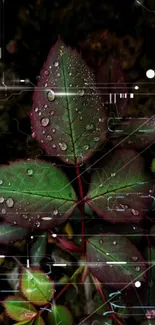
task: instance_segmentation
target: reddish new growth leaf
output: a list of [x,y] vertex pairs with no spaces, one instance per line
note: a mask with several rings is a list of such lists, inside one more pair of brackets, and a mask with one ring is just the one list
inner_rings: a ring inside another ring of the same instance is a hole
[[95,78],[94,74],[87,66],[79,54],[75,50],[65,46],[63,42],[59,39],[52,48],[44,65],[34,94],[32,111],[30,115],[33,128],[33,135],[49,155],[53,156],[57,156],[64,161],[73,164],[80,163],[88,159],[93,153],[99,144],[106,140],[106,122],[104,108],[104,103],[99,95],[95,85]]

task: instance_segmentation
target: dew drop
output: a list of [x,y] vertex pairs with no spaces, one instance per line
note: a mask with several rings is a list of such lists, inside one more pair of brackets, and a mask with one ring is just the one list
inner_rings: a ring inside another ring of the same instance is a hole
[[35,109],[35,112],[39,112],[37,111],[39,110],[37,106]]
[[0,185],[4,184],[3,183],[2,179],[1,181],[0,179]]
[[112,173],[111,176],[111,177],[115,177],[116,175],[116,173]]
[[58,213],[58,210],[54,210],[53,213],[55,215],[59,214]]
[[40,111],[38,115],[41,116],[42,113]]
[[53,139],[51,135],[47,135],[47,139],[48,141],[52,141],[52,139]]
[[47,92],[47,98],[49,101],[53,101],[55,99],[55,95],[54,91],[51,90]]
[[31,176],[33,175],[33,170],[32,169],[28,169],[27,172],[28,175]]
[[83,96],[84,94],[84,90],[82,89],[83,90],[79,90],[79,92],[78,92],[80,96]]
[[2,197],[0,197],[0,203],[3,203],[4,202],[4,198]]
[[100,243],[102,246],[103,242],[103,239],[100,239],[99,241],[99,245]]
[[48,70],[45,70],[44,74],[46,75],[44,76],[49,76],[49,74],[50,74]]
[[133,256],[132,259],[133,261],[137,261],[138,259],[138,257],[137,256]]
[[26,214],[23,214],[22,217],[26,220],[28,217]]
[[7,212],[5,211],[7,210],[3,209],[1,210],[2,214],[5,214]]
[[86,130],[93,130],[95,127],[93,123],[86,125]]
[[96,142],[100,141],[99,140],[99,137],[95,137],[94,140]]
[[55,127],[54,129],[53,127],[52,132],[55,133],[56,131]]
[[136,271],[140,271],[140,267],[138,265],[136,268]]
[[57,67],[59,66],[59,63],[56,61],[54,61],[53,64],[56,68]]
[[9,207],[13,207],[14,203],[13,199],[11,197],[6,200],[6,205]]
[[32,134],[32,138],[35,138],[36,135],[34,131]]
[[55,150],[56,146],[55,143],[54,145],[53,143],[52,148],[54,148]]
[[37,220],[35,224],[35,225],[37,228],[40,227],[40,222]]
[[46,82],[45,87],[47,87],[47,83]]
[[41,121],[41,125],[45,127],[48,126],[49,122],[49,118],[42,118]]
[[99,122],[104,122],[104,118],[99,118]]
[[52,116],[54,115],[54,111],[52,110],[50,113],[51,117]]
[[131,211],[134,216],[138,216],[139,215],[139,211],[137,210],[132,209]]
[[81,115],[79,118],[79,120],[82,120],[83,119]]
[[63,142],[61,143],[60,141],[59,145],[60,149],[64,151],[67,149],[67,144]]
[[102,182],[99,186],[99,187],[103,187],[103,183]]
[[113,241],[113,245],[116,245],[118,243],[115,241]]
[[60,73],[58,73],[57,76],[60,77]]
[[84,145],[84,149],[87,150],[91,147],[88,145]]

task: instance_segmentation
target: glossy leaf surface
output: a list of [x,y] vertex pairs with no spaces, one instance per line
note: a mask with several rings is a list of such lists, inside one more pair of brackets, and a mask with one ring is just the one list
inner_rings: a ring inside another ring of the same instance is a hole
[[22,297],[10,296],[3,302],[3,304],[6,310],[6,313],[13,319],[19,321],[23,321],[30,320],[36,316],[37,314],[37,312],[34,306],[27,301],[21,298]]
[[50,51],[46,61],[41,72],[39,81],[35,90],[33,100],[33,105],[30,117],[33,128],[33,133],[37,140],[49,155],[53,156],[57,156],[61,159],[71,164],[80,163],[88,159],[93,153],[99,144],[104,141],[107,128],[106,123],[103,101],[99,95],[95,85],[95,78],[94,74],[87,66],[79,54],[74,50],[66,45],[59,39]]
[[33,244],[31,250],[31,265],[35,265],[33,266],[39,265],[40,260],[44,257],[46,250],[47,233],[45,232],[46,233],[42,233]]
[[153,198],[153,187],[151,181],[151,176],[145,172],[144,159],[138,153],[133,150],[125,150],[117,150],[106,156],[100,164],[95,167],[93,172],[90,186],[86,200],[89,205],[99,216],[112,223],[128,223],[133,222],[138,223],[148,211],[151,205]]
[[43,272],[39,270],[30,268],[32,269],[26,269],[22,270],[20,286],[22,292],[27,299],[36,305],[43,305],[49,302],[50,301],[54,294],[54,282]]
[[0,207],[0,216],[4,217],[9,223],[16,223],[21,226],[26,228],[45,229],[51,228],[55,225],[63,222],[67,219],[74,209],[76,204],[76,196],[74,191],[66,176],[65,176],[61,170],[43,161],[35,160],[30,160],[26,161],[21,161],[12,163],[8,166],[0,167],[0,194],[1,198]]
[[96,278],[105,285],[120,289],[132,285],[134,285],[135,281],[146,281],[146,268],[145,261],[141,254],[137,249],[126,237],[117,234],[107,233],[109,234],[100,235],[89,238],[87,244],[87,258],[88,266],[91,271]]
[[26,236],[28,232],[28,230],[21,227],[9,225],[8,223],[1,223],[0,226],[0,243],[7,244],[11,242],[13,242],[24,238],[24,236]]
[[73,317],[69,309],[64,306],[59,305],[55,305],[51,308],[51,312],[49,314],[49,324],[56,325],[59,323],[62,325],[73,325]]

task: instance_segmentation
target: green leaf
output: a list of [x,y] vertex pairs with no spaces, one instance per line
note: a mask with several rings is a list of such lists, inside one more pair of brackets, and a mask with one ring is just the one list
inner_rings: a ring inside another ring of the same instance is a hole
[[[98,91],[94,74],[86,64],[80,55],[74,50],[67,46],[59,39],[50,51],[46,61],[40,74],[41,77],[38,83],[34,93],[32,110],[30,116],[34,134],[37,140],[47,153],[52,156],[57,156],[64,161],[71,164],[82,163],[90,157],[99,145],[106,140],[105,136],[107,132],[104,104],[102,97],[98,95]],[[39,91],[40,88],[45,91]]]
[[100,235],[89,238],[87,244],[87,258],[88,266],[93,275],[101,282],[111,287],[118,289],[124,288],[126,286],[135,285],[136,281],[146,281],[146,268],[145,261],[141,254],[133,244],[125,237],[121,235],[110,233],[106,234]]
[[56,325],[59,323],[62,325],[72,325],[74,320],[73,321],[73,317],[71,313],[67,307],[59,305],[54,305],[53,307],[52,305],[51,312],[50,312],[48,317],[49,321],[49,324]]
[[45,325],[43,318],[39,316],[40,317],[37,317],[34,321],[33,325]]
[[15,296],[11,296],[4,300],[3,304],[9,317],[15,320],[20,321],[26,321],[30,320],[36,316],[37,314],[37,312],[34,306],[20,297]]
[[0,169],[0,216],[2,216],[11,223],[16,223],[25,228],[48,229],[65,221],[72,213],[76,205],[76,195],[72,187],[67,178],[60,169],[46,162],[38,160],[26,160],[28,161],[21,160],[21,161],[12,163],[8,166],[2,167]]
[[25,321],[16,323],[13,325],[30,325],[34,324],[33,321],[34,320],[29,320],[31,321]]
[[7,223],[1,223],[0,226],[0,243],[7,244],[11,243],[15,241],[20,240],[27,235],[28,231],[28,230],[23,228],[23,227],[14,226],[10,225]]
[[150,207],[153,198],[149,194],[152,188],[151,176],[145,172],[144,159],[138,153],[133,150],[117,150],[106,157],[101,164],[95,167],[93,172],[90,186],[86,201],[89,205],[99,216],[112,223],[129,223],[133,222],[138,223],[147,212]]
[[23,269],[21,275],[21,283],[20,281],[21,290],[25,297],[30,301],[36,305],[43,305],[49,302],[50,301],[54,294],[54,282],[43,272],[39,270],[30,268],[28,269]]
[[41,234],[33,244],[30,252],[31,258],[31,265],[35,265],[33,266],[39,265],[39,263],[44,256],[45,256],[46,250],[47,234],[47,232],[45,232]]

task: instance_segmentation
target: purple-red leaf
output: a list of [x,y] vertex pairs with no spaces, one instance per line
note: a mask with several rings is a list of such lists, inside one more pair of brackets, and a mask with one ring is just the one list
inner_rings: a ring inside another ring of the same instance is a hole
[[91,208],[96,211],[97,214],[106,220],[113,223],[122,223],[120,222],[128,223],[133,222],[138,223],[147,212],[153,199],[153,188],[150,174],[147,174],[145,170],[144,159],[138,153],[133,150],[126,150],[120,149],[107,155],[99,165],[95,167],[92,176],[90,187],[86,199],[86,201]]
[[0,216],[4,217],[8,222],[17,224],[23,227],[39,229],[49,229],[64,222],[72,213],[76,205],[76,195],[72,187],[67,178],[60,169],[46,162],[38,160],[23,160],[12,163],[8,166],[4,166],[0,168]]
[[146,281],[146,269],[145,261],[141,254],[133,244],[124,236],[116,234],[111,233],[107,233],[98,236],[90,237],[87,242],[87,258],[88,266],[94,276],[101,282],[105,285],[107,285],[117,289],[119,289],[133,285],[137,281]]
[[80,163],[88,159],[93,153],[99,144],[106,140],[105,136],[107,128],[103,102],[97,91],[94,73],[89,69],[84,61],[78,53],[70,47],[66,47],[60,38],[52,48],[42,69],[38,83],[34,93],[32,111],[30,115],[33,128],[33,135],[49,155],[54,156],[59,156],[62,160],[71,164]]
[[[152,145],[155,141],[155,120],[154,116],[150,117],[132,118],[127,118],[123,121],[119,121],[115,120],[113,126],[110,127],[110,128],[111,134],[110,132],[111,139],[114,145],[116,145],[122,148],[134,148],[141,149],[146,148]],[[119,122],[118,126],[117,124],[116,126],[115,122]]]

